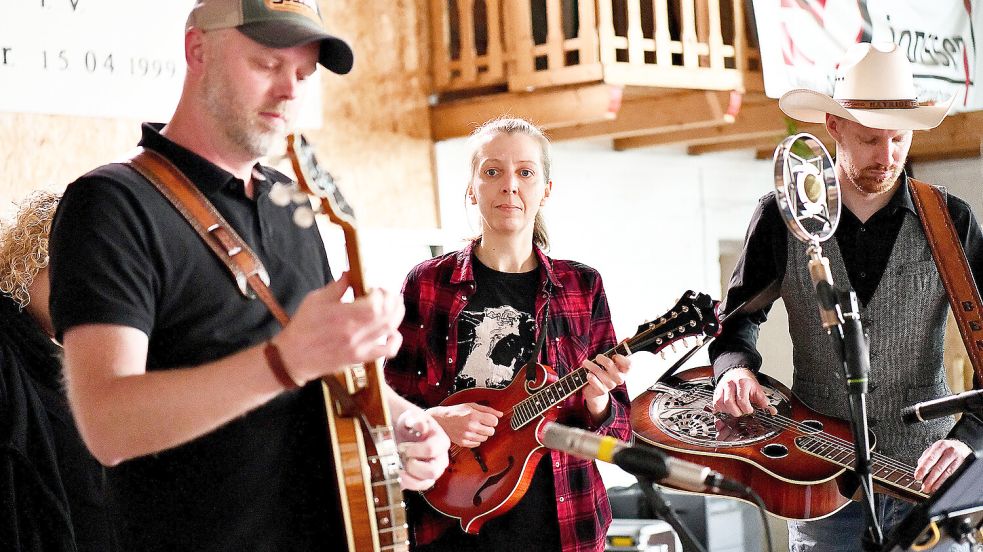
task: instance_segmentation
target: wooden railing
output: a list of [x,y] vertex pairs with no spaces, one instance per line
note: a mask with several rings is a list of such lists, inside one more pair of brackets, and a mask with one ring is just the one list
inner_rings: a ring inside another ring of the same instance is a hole
[[743,0],[431,0],[431,18],[434,85],[436,93],[457,93],[498,87],[514,91],[569,84],[601,81],[613,84],[709,90],[741,90],[747,57]]
[[595,4],[592,0],[505,0],[509,6],[506,39],[513,63],[508,72],[509,90],[525,90],[542,87],[603,80]]
[[442,92],[481,88],[505,84],[505,61],[502,34],[502,0],[430,0],[431,35],[433,72],[435,91]]

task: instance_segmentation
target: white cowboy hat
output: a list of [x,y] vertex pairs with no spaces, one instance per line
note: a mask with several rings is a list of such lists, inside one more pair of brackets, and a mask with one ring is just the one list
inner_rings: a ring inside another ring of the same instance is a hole
[[806,89],[795,89],[784,94],[779,101],[779,107],[790,117],[804,122],[824,123],[827,113],[851,120],[869,128],[892,130],[926,130],[938,126],[946,115],[954,99],[954,95],[940,104],[919,103],[916,96],[911,66],[906,54],[893,43],[881,44],[857,43],[849,48],[839,66],[835,78],[833,96]]

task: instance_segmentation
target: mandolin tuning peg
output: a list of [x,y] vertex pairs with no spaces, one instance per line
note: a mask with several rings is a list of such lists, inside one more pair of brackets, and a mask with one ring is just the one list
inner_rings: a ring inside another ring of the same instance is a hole
[[703,336],[701,336],[696,338],[696,346],[700,347],[704,345],[705,341]]
[[301,205],[294,210],[293,217],[293,221],[298,227],[305,228],[309,228],[313,225],[315,217],[313,210],[308,206]]
[[660,350],[659,353],[662,359],[666,359],[666,357],[664,349],[662,350]]
[[298,189],[294,189],[291,193],[290,200],[297,205],[310,204],[310,200],[308,195]]
[[676,352],[676,349],[675,342],[673,342],[669,344],[673,352]]
[[275,205],[281,207],[285,207],[290,203],[292,194],[291,186],[280,182],[272,184],[269,194],[270,201]]

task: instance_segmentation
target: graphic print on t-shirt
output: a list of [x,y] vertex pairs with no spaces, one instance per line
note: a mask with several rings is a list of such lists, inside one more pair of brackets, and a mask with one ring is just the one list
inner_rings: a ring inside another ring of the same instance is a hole
[[531,351],[534,341],[534,322],[531,316],[507,305],[497,307],[486,308],[479,312],[462,312],[459,321],[459,339],[467,356],[462,358],[463,364],[457,378],[457,388],[483,387],[502,388],[511,382],[516,371],[524,365]]

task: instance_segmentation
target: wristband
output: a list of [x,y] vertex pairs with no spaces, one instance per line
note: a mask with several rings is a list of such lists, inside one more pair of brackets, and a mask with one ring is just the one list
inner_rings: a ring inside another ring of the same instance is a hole
[[264,347],[263,351],[269,367],[278,381],[287,389],[295,389],[301,386],[290,374],[286,368],[277,346],[269,339]]

